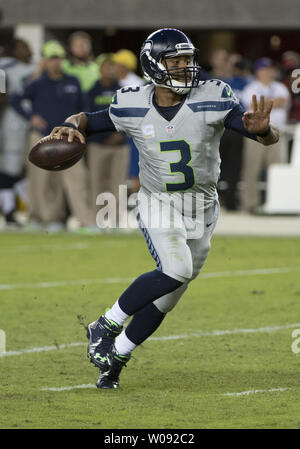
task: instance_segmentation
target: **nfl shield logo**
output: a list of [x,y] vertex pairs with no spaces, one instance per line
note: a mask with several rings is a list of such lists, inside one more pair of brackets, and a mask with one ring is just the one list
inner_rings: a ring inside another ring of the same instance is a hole
[[167,127],[166,125],[166,130],[168,134],[172,134],[175,130],[175,129],[173,125],[168,125]]

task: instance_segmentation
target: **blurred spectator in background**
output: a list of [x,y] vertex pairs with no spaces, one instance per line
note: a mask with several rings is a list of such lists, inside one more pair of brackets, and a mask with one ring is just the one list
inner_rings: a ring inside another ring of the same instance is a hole
[[[226,129],[221,139],[220,144],[221,170],[218,186],[219,194],[221,203],[227,210],[234,211],[240,209],[240,203],[238,186],[241,176],[243,149],[243,143],[244,139],[242,135],[232,130]],[[231,87],[234,93],[242,105],[242,94],[245,88],[252,78],[251,73],[251,62],[245,59],[240,55],[236,54],[228,55],[228,61],[223,63],[227,66],[227,82]]]
[[282,54],[281,59],[281,64],[282,70],[284,75],[288,74],[290,71],[300,67],[300,54],[294,51],[287,51]]
[[132,51],[126,49],[122,49],[114,54],[114,61],[116,64],[117,75],[119,82],[120,86],[137,85],[139,86],[144,84],[144,80],[135,73],[137,69],[138,64],[138,60],[136,56]]
[[[119,185],[126,184],[128,173],[129,148],[125,134],[117,132],[101,132],[103,133],[94,134],[89,138],[87,138],[88,146],[88,163],[90,175],[92,196],[92,207],[96,214],[96,210],[99,206],[96,209],[96,199],[98,195],[104,192],[111,192],[116,199],[116,215],[118,218],[119,196]],[[100,78],[87,94],[88,98],[88,111],[93,112],[107,108],[112,101],[115,93],[120,87],[117,76],[116,67],[113,54],[102,54],[96,60],[99,67],[100,74]]]
[[[240,152],[236,148],[236,144],[242,141],[242,136],[231,130],[225,130],[220,142],[220,158],[221,156],[220,176],[218,184],[218,189],[220,200],[220,204],[230,211],[236,209],[235,201],[234,181],[238,165],[238,161],[236,164],[236,152]],[[227,50],[220,48],[213,51],[210,56],[209,63],[211,68],[209,74],[211,79],[219,79],[227,83],[232,76],[232,62],[229,61],[229,54]],[[231,143],[235,140],[239,141],[233,143]]]
[[243,104],[242,101],[243,92],[246,86],[253,80],[253,76],[251,71],[252,65],[251,61],[238,54],[233,63],[232,70],[232,76],[228,80],[229,85],[231,86],[235,94],[239,99],[241,104]]
[[[114,54],[114,60],[116,64],[117,75],[119,84],[123,87],[132,85],[139,86],[144,85],[144,80],[140,77],[135,74],[138,64],[138,59],[134,53],[127,49],[122,49]],[[139,158],[138,151],[132,139],[128,137],[128,141],[130,148],[129,171],[129,187],[132,192],[136,192],[140,189],[139,176]]]
[[[242,96],[243,102],[247,110],[251,110],[252,100],[252,95],[256,95],[258,99],[262,95],[267,99],[272,99],[274,103],[271,113],[271,121],[281,129],[287,123],[290,105],[290,95],[288,90],[283,83],[276,81],[277,73],[272,61],[268,58],[259,58],[254,65],[254,71],[255,79],[246,86]],[[243,185],[244,184],[241,197],[242,201],[242,209],[247,212],[256,212],[261,202],[258,187],[258,183],[263,168],[267,168],[270,164],[281,162],[280,141],[270,147],[267,151],[261,148],[260,144],[249,139],[244,139],[244,152],[242,174]]]
[[5,49],[5,57],[0,58],[0,69],[5,71],[6,77],[6,84],[7,94],[2,96],[2,110],[0,126],[0,146],[2,149],[2,158],[0,169],[0,206],[8,227],[19,225],[17,224],[14,214],[16,207],[16,195],[25,194],[22,181],[24,165],[24,156],[26,149],[29,129],[28,122],[15,111],[9,104],[8,97],[22,90],[24,84],[33,74],[36,68],[31,62],[32,53],[28,43],[21,39],[14,38]]
[[[300,122],[300,97],[299,92],[296,92],[292,87],[293,82],[295,82],[296,78],[293,74],[294,70],[300,69],[300,54],[296,52],[292,51],[288,51],[283,54],[281,58],[282,76],[282,81],[286,86],[289,90],[291,95],[291,107],[289,113],[289,123],[295,124]],[[299,87],[299,81],[298,84]]]
[[[12,105],[18,113],[29,121],[32,129],[29,141],[30,149],[42,137],[48,135],[55,126],[62,123],[69,116],[85,109],[82,94],[78,80],[74,77],[65,75],[60,68],[66,52],[58,41],[48,41],[43,45],[44,71],[39,78],[26,85],[22,94],[14,95],[11,100]],[[30,229],[38,229],[43,225],[47,225],[48,232],[54,232],[63,229],[63,223],[65,219],[66,211],[64,199],[64,190],[71,210],[82,226],[89,226],[93,224],[91,209],[89,205],[89,193],[87,185],[87,174],[83,159],[73,167],[61,172],[53,172],[40,169],[29,163],[27,167],[28,179],[28,200]],[[31,104],[30,110],[24,109],[23,100],[29,100]]]
[[209,62],[211,67],[210,73],[210,77],[215,79],[219,79],[224,81],[227,82],[227,81],[232,75],[230,72],[229,54],[228,54],[227,50],[223,49],[215,49],[211,54]]
[[75,76],[79,81],[82,91],[85,92],[91,88],[99,78],[99,74],[98,65],[95,63],[92,51],[92,43],[90,35],[83,31],[77,31],[69,36],[68,42],[69,56],[62,64],[62,69],[65,74]]

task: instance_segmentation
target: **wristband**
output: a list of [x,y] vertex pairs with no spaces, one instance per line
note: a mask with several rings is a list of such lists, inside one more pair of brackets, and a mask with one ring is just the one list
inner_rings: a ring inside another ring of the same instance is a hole
[[263,137],[262,138],[267,136],[270,132],[271,130],[270,126],[269,124],[267,130],[263,133],[259,133],[255,134],[259,137]]
[[67,127],[72,128],[76,130],[78,130],[78,128],[73,124],[69,122],[65,122],[60,125],[62,127]]

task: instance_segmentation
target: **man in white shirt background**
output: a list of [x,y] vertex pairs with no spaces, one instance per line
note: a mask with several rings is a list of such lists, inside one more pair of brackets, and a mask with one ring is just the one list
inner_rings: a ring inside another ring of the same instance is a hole
[[[255,79],[247,85],[242,94],[242,101],[247,111],[252,103],[252,97],[255,93],[256,97],[264,96],[265,100],[272,99],[274,103],[271,113],[271,121],[282,129],[287,122],[290,105],[290,94],[287,88],[283,83],[276,81],[277,75],[277,71],[272,61],[268,58],[263,57],[257,60],[254,65],[254,71]],[[263,151],[258,143],[249,139],[244,139],[244,146],[242,174],[241,178],[243,183],[243,188],[241,194],[241,207],[243,211],[252,213],[256,211],[261,202],[258,183],[263,168],[267,168],[270,164],[281,162],[280,142],[270,146],[267,151]]]
[[[5,49],[6,56],[0,58],[0,70],[5,72],[7,84],[7,93],[2,95],[2,113],[0,119],[0,153],[2,157],[0,164],[0,210],[5,218],[6,228],[15,228],[19,226],[14,214],[17,207],[17,197],[26,200],[26,182],[24,176],[24,159],[29,131],[29,127],[28,122],[15,111],[9,103],[9,98],[23,89],[24,84],[37,74],[37,69],[36,65],[32,60],[32,51],[28,43],[20,38],[13,38],[7,45]],[[25,103],[24,108],[28,107]]]

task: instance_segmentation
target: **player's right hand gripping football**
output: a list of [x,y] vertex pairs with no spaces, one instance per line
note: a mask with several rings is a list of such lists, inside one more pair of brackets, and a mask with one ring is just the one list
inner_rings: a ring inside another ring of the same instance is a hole
[[73,142],[74,138],[77,137],[80,141],[81,143],[86,144],[85,139],[82,133],[79,131],[69,127],[61,126],[59,126],[54,128],[51,132],[49,136],[52,138],[57,139],[61,139],[63,134],[68,136],[68,142]]

